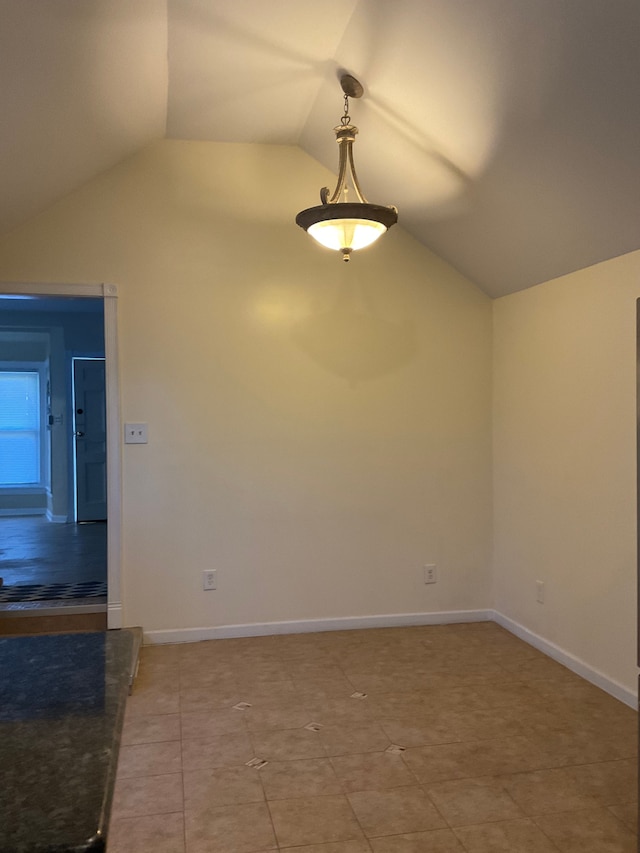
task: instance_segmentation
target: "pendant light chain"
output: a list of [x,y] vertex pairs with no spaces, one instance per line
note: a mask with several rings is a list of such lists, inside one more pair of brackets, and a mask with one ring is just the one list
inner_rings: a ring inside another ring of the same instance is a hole
[[341,119],[341,123],[342,127],[346,127],[350,125],[351,121],[349,114],[349,97],[345,92],[344,97],[344,113]]

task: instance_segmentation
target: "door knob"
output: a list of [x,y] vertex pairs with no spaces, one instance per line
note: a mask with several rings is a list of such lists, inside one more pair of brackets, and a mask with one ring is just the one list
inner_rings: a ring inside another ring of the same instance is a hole
[[74,434],[77,437],[82,437],[86,434],[84,432],[80,431],[75,431]]

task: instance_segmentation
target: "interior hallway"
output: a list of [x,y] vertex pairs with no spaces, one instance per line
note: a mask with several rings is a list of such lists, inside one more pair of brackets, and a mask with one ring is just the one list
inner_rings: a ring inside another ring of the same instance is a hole
[[35,584],[79,583],[91,581],[107,581],[107,524],[103,522],[80,524],[61,524],[48,522],[43,516],[12,516],[0,518],[0,575],[4,581],[4,586]]
[[[468,624],[273,636],[143,648],[139,676],[128,702],[109,839],[109,853],[264,853],[279,850],[309,853],[625,853],[637,852],[637,713],[492,623]],[[254,757],[269,762],[259,769],[247,765]]]

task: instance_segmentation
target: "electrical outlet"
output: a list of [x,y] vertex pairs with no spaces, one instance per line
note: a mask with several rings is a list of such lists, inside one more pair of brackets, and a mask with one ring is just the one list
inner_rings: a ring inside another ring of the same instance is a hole
[[437,568],[436,564],[426,564],[424,567],[424,584],[432,584],[437,582]]
[[544,597],[544,582],[540,581],[536,581],[536,598],[538,603],[544,603],[545,598]]
[[210,590],[215,590],[217,587],[217,574],[216,570],[208,570],[203,572],[203,590],[207,591]]

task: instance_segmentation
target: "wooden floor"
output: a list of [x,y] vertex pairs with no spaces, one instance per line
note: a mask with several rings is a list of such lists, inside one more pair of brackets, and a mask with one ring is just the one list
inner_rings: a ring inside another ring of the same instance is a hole
[[83,524],[64,524],[50,523],[40,516],[19,517],[0,517],[0,575],[5,585],[69,583],[77,583],[85,581],[107,581],[107,522]]
[[17,636],[58,633],[72,633],[92,631],[103,631],[107,629],[107,616],[106,611],[101,613],[45,615],[46,616],[20,614],[8,616],[0,612],[0,636]]

